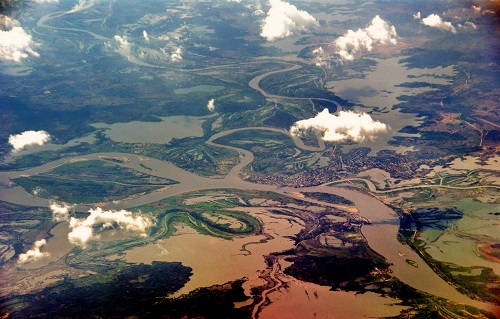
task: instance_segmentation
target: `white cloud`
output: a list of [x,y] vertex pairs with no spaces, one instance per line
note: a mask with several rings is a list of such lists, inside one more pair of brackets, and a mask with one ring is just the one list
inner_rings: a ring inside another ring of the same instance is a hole
[[315,49],[311,52],[316,55],[320,55],[324,53],[324,51],[322,47],[319,47]]
[[443,21],[439,15],[435,14],[431,14],[427,16],[428,17],[422,19],[421,22],[422,24],[430,27],[452,32],[452,33],[456,33],[456,29],[455,28],[451,23],[452,22],[447,22]]
[[58,0],[32,0],[36,3],[57,3],[60,1]]
[[149,41],[149,37],[147,31],[145,30],[143,30],[143,36],[146,41]]
[[50,136],[47,132],[42,130],[41,131],[37,131],[29,130],[31,131],[26,131],[19,134],[11,135],[9,136],[8,143],[12,145],[15,151],[21,150],[28,146],[33,145],[42,145],[50,140]]
[[89,209],[90,215],[83,219],[78,219],[73,216],[70,220],[69,225],[72,230],[68,235],[68,238],[70,242],[76,245],[85,247],[89,240],[99,235],[94,235],[94,229],[99,228],[102,230],[111,228],[118,229],[123,229],[129,231],[138,232],[144,235],[147,228],[153,224],[150,219],[140,216],[132,216],[131,212],[123,210],[117,211],[110,210],[105,212],[101,208]]
[[32,38],[20,25],[18,21],[10,17],[0,14],[0,28],[4,30],[0,30],[0,60],[12,61],[19,62],[23,59],[27,58],[30,56],[39,57],[39,54],[31,47],[35,45]]
[[468,30],[476,30],[477,28],[477,26],[472,22],[468,21],[463,24],[464,25],[460,24],[457,25],[459,29]]
[[207,107],[209,111],[213,112],[215,109],[214,99],[210,99],[207,104]]
[[483,11],[482,12],[483,15],[489,14],[490,15],[496,15],[496,12],[495,11],[490,9],[487,9]]
[[265,12],[260,9],[258,9],[256,10],[252,13],[254,16],[264,16],[265,14]]
[[422,13],[418,12],[417,13],[413,15],[413,18],[417,20],[420,20],[421,18],[421,14]]
[[329,63],[327,60],[329,57],[328,53],[327,55],[326,53],[322,47],[318,47],[312,51],[312,56],[313,54],[314,58],[313,60],[315,65],[319,67],[329,67]]
[[335,44],[338,49],[336,53],[340,55],[342,59],[349,60],[353,60],[357,53],[363,50],[372,51],[374,44],[391,44],[395,45],[397,43],[396,38],[397,34],[394,26],[391,26],[377,15],[372,20],[370,25],[363,29],[359,29],[355,32],[351,30],[348,30],[347,34],[336,39]]
[[95,1],[93,0],[80,0],[77,5],[76,5],[69,11],[66,13],[73,13],[87,9],[93,6]]
[[[484,15],[487,14],[491,14],[495,15],[495,11],[488,9],[482,10],[484,9],[480,6],[476,6],[474,4],[471,8],[472,12],[477,15],[480,14]],[[495,0],[491,0],[492,4],[494,1]]]
[[126,36],[122,37],[118,35],[116,35],[112,38],[119,44],[120,48],[123,52],[129,53],[131,48],[131,44],[127,41],[127,37]]
[[182,50],[179,46],[171,55],[170,57],[173,62],[179,61],[182,60]]
[[323,140],[328,141],[337,141],[350,140],[358,142],[368,139],[373,139],[377,134],[389,130],[386,124],[373,120],[367,113],[357,113],[350,111],[340,111],[338,115],[330,114],[327,108],[313,118],[297,121],[290,129],[291,135],[299,135],[308,130],[315,130],[323,133]]
[[264,11],[262,9],[262,5],[260,1],[256,1],[255,4],[249,4],[245,6],[247,8],[251,10],[254,10],[252,14],[255,16],[264,16],[266,15]]
[[79,246],[85,247],[87,243],[93,236],[93,228],[89,226],[75,226],[78,222],[78,220],[73,217],[72,217],[70,222],[70,226],[72,230],[68,235],[68,240],[73,244]]
[[112,38],[115,40],[115,43],[107,43],[106,45],[114,49],[117,53],[130,60],[130,59],[134,58],[132,54],[132,43],[128,42],[128,39],[126,35],[122,36],[116,35]]
[[159,36],[156,38],[159,40],[167,41],[171,39],[170,38],[168,35],[164,34]]
[[7,16],[0,14],[0,28],[6,30],[4,29],[9,29],[13,27],[20,26],[20,25],[19,21],[16,20],[8,16]]
[[306,30],[310,27],[319,26],[318,22],[315,18],[305,11],[299,10],[295,6],[280,0],[269,0],[271,7],[268,12],[263,25],[261,35],[269,41],[271,41],[289,36],[295,31],[302,31]]
[[56,221],[64,221],[69,219],[69,210],[71,207],[65,204],[61,205],[58,205],[58,204],[54,202],[49,207],[52,212],[53,219]]
[[41,253],[40,248],[46,244],[46,240],[45,239],[41,239],[41,240],[35,242],[33,248],[25,253],[20,254],[19,257],[19,263],[24,263],[36,261],[42,258],[50,256],[48,252],[42,252]]

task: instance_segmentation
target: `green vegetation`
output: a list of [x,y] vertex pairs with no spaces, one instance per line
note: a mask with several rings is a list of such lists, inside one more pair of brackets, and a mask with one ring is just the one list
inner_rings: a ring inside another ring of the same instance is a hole
[[[477,198],[492,196],[498,192],[493,189],[474,189],[466,190],[441,188],[426,192],[419,192],[416,196],[406,199],[405,204],[407,208],[412,207],[405,212],[399,210],[400,220],[400,240],[410,246],[442,278],[456,287],[462,293],[474,299],[479,299],[498,304],[498,292],[500,288],[500,278],[491,268],[479,266],[467,267],[461,265],[459,261],[436,260],[427,251],[430,245],[440,249],[439,245],[433,241],[439,239],[441,235],[455,235],[459,238],[465,238],[480,243],[488,236],[476,231],[487,226],[490,219],[489,214],[494,215],[491,211],[497,208],[494,202],[481,202]],[[485,171],[472,170],[466,173],[449,175],[442,172],[441,176],[447,181],[447,185],[458,187],[468,187],[476,183],[484,184],[485,176],[496,173]],[[476,225],[473,232],[468,232],[469,226],[462,227],[463,223],[462,218],[469,220],[475,219]],[[478,251],[468,251],[467,254],[480,254]],[[430,229],[431,231],[422,236],[422,232]],[[464,259],[472,257],[464,254]]]
[[269,125],[275,127],[282,128],[288,130],[297,120],[298,122],[298,118],[288,112],[280,110],[276,110],[272,116],[264,121],[264,124]]
[[402,311],[400,315],[394,318],[402,319],[407,318],[421,319],[432,318],[440,318],[444,319],[453,318],[494,318],[496,317],[481,310],[468,306],[462,304],[458,304],[445,299],[426,294],[411,287],[396,279],[398,278],[382,276],[382,281],[370,285],[370,291],[377,292],[383,294],[387,294],[392,297],[402,300],[401,305],[408,306],[411,308]]
[[47,176],[60,176],[69,179],[74,179],[105,180],[111,182],[122,182],[126,181],[127,184],[132,184],[170,185],[178,182],[167,179],[139,172],[135,170],[114,164],[111,162],[122,163],[127,163],[126,159],[106,157],[104,160],[92,160],[75,162],[59,166],[53,169],[48,173],[40,174]]
[[91,145],[88,153],[103,152],[114,152],[129,153],[153,158],[165,161],[170,162],[183,169],[197,174],[201,176],[221,176],[227,174],[232,167],[237,164],[239,159],[236,151],[218,147],[212,147],[205,144],[205,138],[195,138],[173,139],[170,144],[143,144],[123,143],[115,142],[105,137],[103,133],[97,133],[98,141],[95,145]]
[[[472,297],[477,297],[483,300],[493,303],[498,303],[498,296],[500,276],[496,275],[491,268],[479,267],[464,267],[445,262],[441,262],[432,258],[425,250],[426,243],[419,239],[415,239],[414,242],[409,242],[410,246],[419,253],[420,256],[425,260],[438,275],[457,286],[459,291]],[[480,275],[469,275],[468,272],[481,269]]]
[[[151,294],[141,295],[139,290],[135,289],[134,280],[125,281],[130,278],[121,278],[108,284],[96,284],[78,289],[74,289],[74,282],[79,280],[67,280],[65,284],[41,291],[39,300],[33,295],[28,295],[24,298],[11,298],[7,301],[10,307],[22,305],[26,308],[9,313],[9,317],[18,318],[34,317],[39,318],[109,318],[114,319],[131,317],[148,319],[159,318],[205,318],[209,319],[230,318],[240,318],[245,319],[251,317],[251,308],[247,307],[236,309],[233,303],[247,300],[242,287],[244,280],[239,280],[222,285],[199,289],[181,298],[170,299],[166,297],[168,290],[156,290]],[[161,275],[173,277],[171,279],[164,277],[159,278],[160,284],[155,284],[158,288],[165,280],[182,282],[184,274],[173,272],[176,266],[171,266]],[[168,267],[168,263],[164,266],[149,266],[156,268],[155,273]],[[0,314],[6,314],[7,309],[0,310]],[[144,277],[138,277],[137,281],[141,282]],[[112,287],[113,283],[118,285]]]
[[133,265],[128,265],[108,272],[104,274],[97,274],[82,278],[74,279],[67,278],[57,285],[49,287],[38,293],[9,298],[11,304],[22,303],[26,306],[21,309],[16,309],[9,315],[15,318],[25,318],[35,316],[39,318],[95,317],[118,318],[125,312],[129,315],[138,311],[146,304],[151,305],[154,300],[163,298],[183,287],[191,275],[191,268],[184,266],[180,263],[154,262],[150,265],[141,264]]
[[0,232],[1,236],[0,243],[4,248],[0,252],[0,265],[6,256],[13,250],[15,254],[14,258],[30,249],[37,238],[38,231],[48,231],[53,225],[50,214],[48,210],[12,204],[7,202],[0,201]]
[[141,192],[147,192],[158,188],[157,187],[145,186],[124,187],[111,182],[97,182],[59,179],[54,177],[44,176],[35,176],[31,177],[21,177],[13,180],[18,184],[27,190],[27,191],[40,197],[63,201],[71,203],[93,203],[122,198]]
[[281,72],[269,75],[260,81],[259,86],[265,91],[270,94],[281,95],[288,97],[299,97],[297,98],[309,97],[329,99],[337,102],[342,105],[347,105],[346,101],[345,101],[323,87],[324,71],[320,68],[304,65],[299,69],[286,72]]
[[[238,163],[238,155],[235,151],[223,148],[215,147],[211,147],[205,144],[203,140],[191,141],[187,139],[185,140],[173,141],[171,146],[165,149],[161,159],[167,160],[184,169],[193,172],[202,176],[219,176],[227,174],[232,167]],[[147,152],[143,155],[149,156]]]
[[235,235],[245,235],[257,233],[261,229],[258,220],[246,214],[240,212],[226,211],[197,211],[192,214],[193,217],[213,229],[219,232],[228,233]]
[[[42,5],[21,0],[0,0],[0,13],[11,14],[36,43],[31,46],[41,57],[28,57],[21,63],[4,63],[0,79],[2,114],[0,133],[0,170],[5,171],[34,167],[58,159],[102,152],[120,152],[156,158],[202,176],[221,178],[240,161],[237,151],[205,144],[214,132],[256,126],[287,130],[295,121],[311,117],[326,107],[332,112],[338,102],[345,111],[353,105],[342,99],[358,101],[357,111],[366,111],[392,127],[389,145],[414,147],[403,155],[386,149],[372,155],[369,148],[349,142],[328,143],[322,152],[301,151],[285,133],[260,130],[239,131],[216,141],[253,152],[255,159],[245,172],[247,179],[264,184],[296,187],[322,184],[353,177],[352,185],[364,193],[371,184],[354,178],[359,172],[379,167],[390,174],[407,194],[379,193],[383,201],[390,196],[413,215],[402,214],[401,235],[440,276],[471,296],[498,303],[500,278],[489,268],[460,266],[434,260],[424,251],[431,241],[424,243],[418,233],[430,228],[437,236],[451,230],[465,242],[479,241],[492,257],[499,257],[498,244],[484,240],[490,234],[480,233],[490,214],[498,214],[496,189],[490,186],[500,175],[487,170],[428,178],[424,167],[445,169],[452,159],[469,154],[487,160],[498,154],[498,65],[494,37],[497,26],[489,10],[498,13],[498,9],[482,3],[479,12],[468,3],[433,3],[382,1],[342,4],[301,2],[300,7],[320,19],[320,28],[294,33],[294,37],[270,42],[259,36],[267,5],[261,10],[229,1],[192,1],[181,5],[178,1],[151,0],[139,6],[119,1],[94,3],[91,9],[64,15],[75,2]],[[258,206],[291,225],[298,223],[303,230],[292,238],[296,244],[289,251],[274,253],[294,263],[286,271],[298,278],[356,292],[372,291],[397,298],[413,308],[403,312],[400,318],[479,317],[481,312],[412,290],[390,275],[385,260],[370,249],[360,230],[365,220],[319,203],[311,210],[308,202],[277,193],[248,190],[219,190],[184,194],[135,208],[153,217],[154,225],[147,236],[132,235],[93,241],[85,248],[77,247],[59,260],[31,273],[16,265],[17,255],[32,248],[34,241],[51,237],[50,231],[55,225],[48,208],[31,208],[0,202],[1,266],[24,286],[36,276],[50,276],[61,269],[70,275],[54,286],[23,296],[15,296],[16,290],[6,284],[6,297],[0,299],[0,317],[33,318],[250,318],[251,305],[235,310],[233,302],[245,300],[241,280],[199,290],[176,300],[166,298],[189,280],[192,270],[177,263],[131,264],[123,261],[128,250],[172,235],[181,224],[209,236],[227,239],[265,233],[258,219],[245,212],[248,206]],[[100,160],[71,162],[34,176],[23,175],[13,181],[36,196],[73,203],[109,202],[157,190],[177,182],[157,176],[145,161],[137,171],[126,168],[128,160],[110,157]],[[159,121],[162,116],[214,114],[203,125],[203,137],[175,139],[168,143],[116,143],[90,124]],[[380,46],[341,64],[329,49],[319,56],[312,50],[333,42],[347,30],[366,27],[376,11],[399,30],[398,46]],[[59,150],[11,153],[8,136],[29,130],[47,130]],[[408,19],[412,13],[430,11],[463,13],[452,21],[459,31],[455,35],[426,27]],[[379,59],[397,58],[408,72],[388,72],[389,82],[374,73]],[[354,205],[342,197],[313,191],[303,195],[327,203]],[[260,79],[260,88],[276,97],[268,98],[248,82],[258,76],[295,65],[295,70],[271,74]],[[474,233],[459,228],[464,204],[476,210],[469,215]],[[363,105],[361,97],[376,97],[386,108]],[[307,146],[320,146],[314,134],[307,134],[301,139]],[[461,188],[455,195],[443,200],[443,186]],[[182,59],[173,62],[171,54],[182,48]],[[215,112],[207,110],[207,101],[215,99]],[[419,189],[404,186],[420,178]],[[62,144],[83,136],[87,142]],[[353,13],[346,19],[334,18],[343,12]],[[364,78],[368,81],[354,81],[340,85],[339,81]],[[314,66],[317,60],[327,63],[328,67]],[[401,124],[408,125],[397,133],[392,130]],[[70,277],[90,271],[86,278]],[[273,285],[273,278],[266,277],[266,285]],[[414,260],[406,259],[407,264],[418,266]],[[53,241],[41,250],[53,249]],[[431,69],[449,67],[442,73]],[[254,304],[260,301],[260,294],[255,294]],[[37,9],[25,14],[30,5]]]
[[306,193],[302,193],[307,197],[308,197],[321,201],[329,203],[347,205],[354,206],[354,204],[352,201],[348,200],[343,197],[337,195],[325,193],[315,192],[304,192]]
[[359,286],[360,278],[367,276],[376,268],[381,269],[387,268],[387,264],[380,258],[376,260],[355,257],[349,258],[345,258],[334,256],[321,257],[311,256],[303,256],[288,259],[294,264],[286,268],[285,273],[303,281],[316,283],[322,285],[326,285],[338,288],[340,283],[347,282],[353,285],[355,280]]
[[13,181],[20,185],[29,192],[41,197],[60,200],[73,203],[92,203],[123,198],[140,193],[152,191],[161,187],[177,183],[175,181],[146,174],[105,161],[97,160],[90,161],[81,161],[62,165],[42,174],[33,176],[17,178]]
[[[262,130],[243,130],[220,138],[214,141],[216,144],[229,145],[248,150],[254,153],[255,159],[251,164],[251,170],[258,173],[271,172],[293,173],[290,169],[297,160],[293,157],[296,152],[295,146],[290,137],[278,132]],[[295,171],[301,171],[296,168]],[[303,152],[305,155],[307,152]]]
[[180,224],[186,225],[194,229],[200,233],[221,238],[230,239],[235,236],[245,236],[258,233],[262,230],[260,223],[257,219],[242,211],[232,210],[227,209],[241,207],[243,203],[232,200],[217,200],[186,205],[185,200],[191,196],[187,195],[179,196],[171,197],[161,201],[143,206],[138,208],[142,211],[148,212],[156,216],[158,221],[157,226],[152,229],[152,236],[154,239],[167,237],[172,235],[175,231],[175,225]]
[[176,230],[175,226],[180,224],[188,226],[192,228],[201,234],[227,239],[231,239],[235,236],[245,236],[258,233],[261,228],[259,221],[247,214],[240,212],[216,211],[218,212],[208,211],[180,211],[169,209],[166,213],[161,213],[157,216],[158,224],[153,230],[152,238],[156,239],[169,237],[174,234]]

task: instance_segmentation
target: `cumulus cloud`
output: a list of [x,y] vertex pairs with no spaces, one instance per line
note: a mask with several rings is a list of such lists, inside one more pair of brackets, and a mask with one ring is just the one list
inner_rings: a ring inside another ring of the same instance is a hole
[[75,245],[84,247],[86,246],[88,241],[93,237],[93,228],[89,226],[76,226],[77,222],[75,218],[72,218],[70,224],[70,228],[71,226],[72,230],[68,235],[68,239],[71,243]]
[[210,99],[207,104],[207,107],[209,111],[213,112],[215,109],[214,99]]
[[39,57],[39,54],[31,47],[35,45],[32,38],[20,25],[18,21],[10,17],[0,14],[0,60],[20,62],[21,60],[29,57],[30,56]]
[[179,46],[170,56],[171,60],[174,62],[182,60],[182,50]]
[[60,1],[58,0],[32,0],[36,3],[57,3]]
[[129,53],[131,48],[131,44],[128,41],[126,36],[122,37],[118,35],[116,35],[112,38],[119,44],[120,50],[122,50],[124,52]]
[[374,44],[391,44],[395,45],[397,43],[396,38],[397,35],[395,27],[390,25],[377,15],[372,20],[370,25],[363,29],[359,29],[356,31],[350,30],[343,36],[336,39],[335,44],[337,48],[336,53],[340,55],[342,59],[349,60],[353,60],[357,53],[363,50],[372,51]]
[[290,129],[291,135],[299,135],[306,131],[311,130],[319,131],[323,133],[323,140],[328,141],[336,141],[351,140],[357,142],[367,139],[371,139],[375,138],[376,134],[387,131],[388,125],[372,119],[371,116],[365,113],[357,113],[350,111],[340,111],[338,115],[330,114],[327,108],[313,118],[297,121]]
[[20,254],[19,257],[19,263],[24,263],[36,261],[42,258],[50,256],[48,252],[42,252],[41,253],[40,248],[46,244],[46,240],[45,239],[41,239],[41,240],[35,242],[33,248],[25,253]]
[[[135,59],[135,58],[132,53],[132,50],[133,44],[129,42],[127,37],[126,35],[122,36],[118,35],[113,36],[114,42],[109,42],[105,45],[111,48],[116,52],[126,58],[130,60],[131,59]],[[144,55],[144,53],[140,51],[139,55]]]
[[413,18],[417,20],[420,20],[421,18],[421,14],[422,13],[418,12],[417,13],[413,15]]
[[49,207],[52,212],[52,216],[55,221],[64,221],[69,219],[69,210],[71,207],[65,204],[60,205],[54,202]]
[[0,14],[0,28],[3,30],[9,29],[13,27],[20,26],[20,25],[19,21],[16,20],[11,17]]
[[143,36],[146,41],[149,41],[149,37],[147,31],[145,30],[143,30]]
[[435,14],[431,14],[427,16],[428,17],[422,19],[421,22],[423,25],[428,26],[434,28],[440,29],[445,31],[449,31],[456,34],[456,30],[454,26],[449,22],[443,21],[441,17],[439,15]]
[[50,140],[50,136],[47,132],[42,130],[38,131],[29,130],[31,131],[26,131],[19,134],[11,135],[9,136],[8,143],[13,147],[15,151],[21,150],[28,146],[33,145],[42,145]]
[[271,41],[289,36],[295,31],[303,31],[315,26],[320,26],[317,20],[307,12],[302,10],[298,10],[295,6],[280,0],[269,0],[271,7],[268,12],[263,25],[261,35],[269,41]]
[[71,217],[69,224],[71,231],[68,235],[68,238],[70,242],[76,245],[85,247],[90,240],[98,236],[99,235],[94,234],[94,230],[99,229],[123,229],[129,231],[138,232],[145,236],[145,230],[153,224],[150,219],[140,216],[135,216],[135,218],[131,212],[124,210],[116,211],[110,210],[104,212],[101,208],[89,209],[90,215],[86,217],[88,218],[82,219]]
[[330,57],[329,56],[324,50],[322,47],[318,47],[312,51],[312,56],[313,54],[314,58],[313,60],[315,65],[319,67],[329,67],[329,62],[326,60]]

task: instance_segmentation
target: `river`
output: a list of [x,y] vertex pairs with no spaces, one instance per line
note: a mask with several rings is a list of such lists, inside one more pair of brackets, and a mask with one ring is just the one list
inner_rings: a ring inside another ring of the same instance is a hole
[[[117,164],[145,173],[178,181],[178,184],[134,198],[108,203],[105,207],[109,209],[126,209],[154,202],[172,196],[194,191],[213,189],[233,189],[267,191],[279,193],[285,196],[292,197],[298,192],[320,192],[338,195],[352,201],[362,217],[367,218],[371,223],[362,227],[362,233],[371,248],[384,257],[392,264],[391,269],[394,276],[412,287],[436,296],[445,298],[455,302],[468,305],[500,314],[500,307],[483,302],[473,300],[457,291],[441,278],[411,249],[397,240],[397,235],[399,227],[399,218],[393,210],[374,197],[352,189],[323,185],[311,187],[292,188],[275,185],[265,185],[253,183],[242,180],[239,176],[239,172],[254,159],[253,154],[249,151],[232,146],[220,145],[214,142],[218,138],[243,130],[269,128],[242,128],[219,133],[213,136],[207,142],[210,146],[229,148],[237,151],[240,155],[240,162],[222,179],[205,178],[184,170],[170,163],[151,158],[130,154],[109,152],[84,155],[57,160],[37,167],[21,171],[0,172],[0,200],[16,204],[31,206],[48,206],[49,200],[40,198],[26,192],[23,188],[13,185],[10,180],[18,177],[40,174],[60,165],[80,160],[96,160],[108,157],[126,158],[129,160]],[[75,210],[86,211],[95,205],[78,205]],[[303,142],[298,138],[293,138],[294,143],[298,147],[304,149]],[[409,259],[415,261],[419,267],[414,267],[405,261]],[[271,129],[289,135],[287,131]],[[299,198],[307,202],[307,198]],[[319,148],[325,147],[321,143]],[[328,203],[321,204],[329,206]]]
[[[237,129],[214,134],[206,143],[211,146],[232,149],[240,153],[240,163],[232,168],[230,172],[222,179],[214,179],[202,177],[184,170],[170,163],[133,154],[115,153],[100,153],[77,156],[58,160],[33,168],[21,171],[0,172],[0,200],[15,204],[38,207],[47,207],[51,201],[27,193],[22,187],[14,185],[11,180],[18,177],[40,174],[58,166],[78,160],[97,160],[106,157],[126,157],[129,161],[116,164],[148,174],[175,180],[180,183],[138,197],[100,205],[109,209],[120,209],[130,208],[162,200],[168,197],[198,190],[219,189],[232,189],[270,191],[291,197],[298,192],[320,192],[338,195],[352,201],[362,217],[369,219],[371,223],[362,227],[362,233],[371,248],[385,258],[391,265],[392,274],[403,282],[421,291],[459,303],[468,305],[499,314],[500,307],[487,303],[474,300],[458,292],[439,276],[412,250],[398,241],[399,218],[395,212],[376,198],[351,189],[324,185],[298,188],[285,188],[275,185],[256,184],[242,180],[239,175],[242,169],[254,160],[254,156],[250,151],[231,146],[216,144],[214,140],[241,130],[253,130],[260,129],[276,131],[290,136],[299,149],[316,151],[323,150],[325,146],[322,140],[318,140],[319,147],[306,147],[300,138],[289,135],[287,131],[277,129],[253,127]],[[320,98],[298,98],[269,94],[259,87],[259,81],[272,74],[300,69],[301,65],[293,64],[289,68],[265,73],[254,78],[247,84],[269,99],[319,100],[331,102],[340,110],[341,106],[334,101]],[[56,12],[42,17],[37,24],[38,28],[55,29],[86,33],[98,40],[106,42],[112,39],[85,30],[55,27],[45,24],[50,20],[67,14],[67,12]],[[130,62],[142,66],[175,70],[181,72],[190,72],[222,67],[225,65],[193,70],[177,69],[149,64],[129,54],[118,52],[127,57]],[[96,204],[75,206],[76,211],[87,211]],[[408,258],[419,265],[415,267],[406,262]],[[327,202],[322,205],[331,206]],[[309,199],[299,198],[306,201]]]

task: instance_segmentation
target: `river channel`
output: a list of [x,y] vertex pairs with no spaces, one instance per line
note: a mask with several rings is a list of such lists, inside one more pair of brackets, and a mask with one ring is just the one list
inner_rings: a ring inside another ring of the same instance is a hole
[[[372,223],[362,226],[362,233],[371,248],[384,257],[391,263],[392,274],[403,282],[418,290],[459,303],[500,314],[500,307],[487,303],[473,300],[457,291],[439,276],[412,250],[398,241],[399,219],[394,211],[374,197],[349,188],[335,187],[325,185],[297,188],[258,184],[245,181],[239,177],[240,171],[254,160],[254,156],[250,151],[231,146],[217,144],[215,140],[241,130],[256,130],[260,129],[278,131],[291,137],[298,149],[317,151],[324,149],[324,142],[318,138],[319,146],[315,148],[305,146],[301,139],[290,135],[287,131],[276,129],[254,127],[231,130],[213,135],[206,143],[211,146],[236,150],[240,155],[240,162],[222,179],[205,178],[184,170],[170,163],[138,155],[121,153],[98,153],[60,159],[28,170],[0,172],[0,200],[15,204],[39,207],[48,207],[51,201],[41,198],[27,192],[22,187],[14,185],[11,180],[20,177],[40,174],[63,164],[81,160],[97,160],[112,157],[127,158],[127,161],[118,164],[147,174],[175,180],[180,183],[133,198],[99,205],[108,209],[126,209],[158,201],[173,196],[195,191],[214,189],[231,189],[269,191],[292,197],[299,192],[320,192],[338,195],[352,201],[362,217],[367,218]],[[323,100],[337,105],[337,111],[342,108],[335,101],[318,98],[298,98],[269,94],[259,87],[259,82],[271,74],[296,70],[302,66],[293,64],[286,69],[264,73],[252,79],[248,85],[270,99]],[[63,16],[66,12],[57,12],[46,15],[39,20],[37,26],[41,28],[83,32],[101,41],[110,41],[110,39],[86,30],[55,27],[45,24],[50,20]],[[127,57],[130,62],[139,65],[162,69],[170,69],[167,67],[146,63],[131,55],[119,52]],[[74,210],[85,212],[97,204],[77,205]],[[174,69],[180,72],[194,72],[202,69],[190,70]],[[407,263],[407,259],[414,261],[418,268]],[[327,206],[331,204],[310,200],[309,201]],[[308,201],[305,197],[300,200]]]
[[[214,142],[217,138],[242,130],[269,128],[242,128],[218,133],[208,140],[207,144],[218,147],[229,148],[237,151],[240,155],[240,162],[222,179],[205,178],[184,170],[170,163],[147,157],[123,153],[97,153],[61,159],[33,168],[21,171],[0,172],[0,200],[16,204],[31,206],[49,206],[49,200],[37,197],[25,191],[22,187],[14,185],[11,180],[22,176],[37,175],[63,164],[81,160],[97,160],[112,157],[128,159],[119,165],[152,175],[177,180],[178,184],[133,198],[109,203],[104,206],[108,209],[121,209],[130,208],[158,201],[165,198],[189,192],[212,189],[231,189],[269,191],[292,197],[299,192],[320,192],[338,195],[352,201],[362,217],[367,218],[371,223],[362,227],[362,233],[371,248],[384,257],[391,263],[392,274],[403,282],[421,291],[459,303],[465,304],[496,313],[500,313],[500,307],[471,299],[457,291],[441,278],[412,250],[397,240],[397,234],[399,227],[399,220],[397,214],[390,208],[374,197],[349,188],[335,187],[325,185],[296,188],[257,184],[242,180],[238,173],[255,158],[250,151],[231,146],[221,145]],[[78,211],[87,211],[95,205],[80,205],[74,208]],[[304,143],[298,138],[293,138],[294,143],[298,147],[304,149]],[[418,267],[413,266],[406,262],[407,258],[417,263]],[[320,203],[327,206],[331,204],[310,200],[315,203]],[[286,131],[277,130],[287,135]],[[299,198],[305,202],[309,199]],[[318,148],[325,147],[321,143]]]

